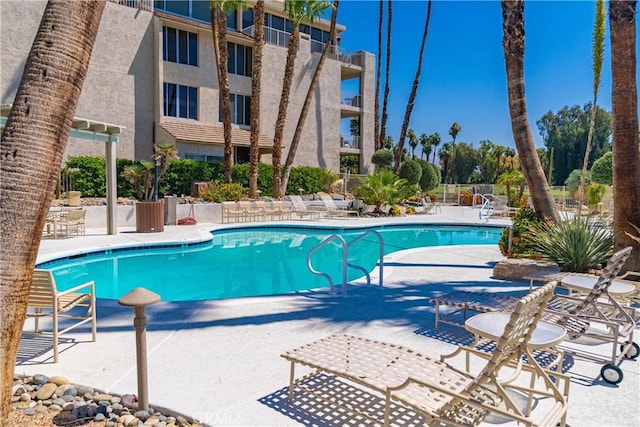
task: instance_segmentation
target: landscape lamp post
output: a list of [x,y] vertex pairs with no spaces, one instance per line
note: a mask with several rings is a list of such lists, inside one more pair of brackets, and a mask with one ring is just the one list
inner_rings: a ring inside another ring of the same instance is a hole
[[138,394],[138,409],[143,410],[147,410],[149,406],[148,399],[147,364],[146,329],[147,321],[146,322],[145,306],[156,303],[161,299],[159,295],[142,287],[138,287],[117,300],[120,305],[133,307],[135,315],[134,320],[134,325],[136,332],[136,348],[137,370]]

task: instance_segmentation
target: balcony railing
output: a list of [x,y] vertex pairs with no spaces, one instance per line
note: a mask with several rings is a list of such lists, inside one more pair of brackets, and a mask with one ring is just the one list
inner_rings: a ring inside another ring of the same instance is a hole
[[134,8],[141,10],[153,11],[153,6],[154,0],[108,0],[114,3]]
[[361,96],[356,94],[352,94],[342,93],[341,105],[352,107],[356,107],[358,108],[362,107],[362,103]]
[[[291,34],[287,32],[271,28],[265,27],[264,30],[264,38],[265,42],[279,46],[286,47],[288,46]],[[243,33],[253,37],[254,35],[254,26],[251,26],[244,29]]]
[[340,139],[342,148],[357,149],[359,149],[361,145],[361,136],[351,135],[341,135]]

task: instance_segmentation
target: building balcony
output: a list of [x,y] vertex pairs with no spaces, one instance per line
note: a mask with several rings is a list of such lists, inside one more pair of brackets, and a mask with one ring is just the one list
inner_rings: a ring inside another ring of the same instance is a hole
[[361,136],[351,135],[341,135],[340,140],[341,148],[343,149],[360,150],[361,146]]

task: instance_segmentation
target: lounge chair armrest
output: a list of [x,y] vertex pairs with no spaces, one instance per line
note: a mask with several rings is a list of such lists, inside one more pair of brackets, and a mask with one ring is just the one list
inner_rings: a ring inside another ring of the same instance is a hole
[[[631,271],[627,271],[627,272],[616,278],[618,279],[622,279],[631,281],[636,282],[640,282],[640,272]],[[636,278],[630,280],[631,277]]]
[[94,281],[90,281],[85,283],[69,289],[58,293],[57,295],[60,296],[68,294],[77,292],[77,291],[85,288],[89,288],[91,291],[92,296],[95,292],[95,285]]

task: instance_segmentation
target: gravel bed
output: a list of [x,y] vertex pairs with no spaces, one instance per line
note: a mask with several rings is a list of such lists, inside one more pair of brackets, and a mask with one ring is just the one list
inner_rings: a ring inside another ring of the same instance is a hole
[[150,426],[155,427],[200,427],[199,423],[182,415],[172,414],[167,410],[156,410],[151,407],[146,410],[139,410],[136,395],[128,394],[120,396],[107,393],[85,386],[72,383],[66,378],[61,376],[48,377],[38,374],[28,377],[16,377],[13,382],[11,399],[12,409],[8,426],[81,426],[132,427]]

